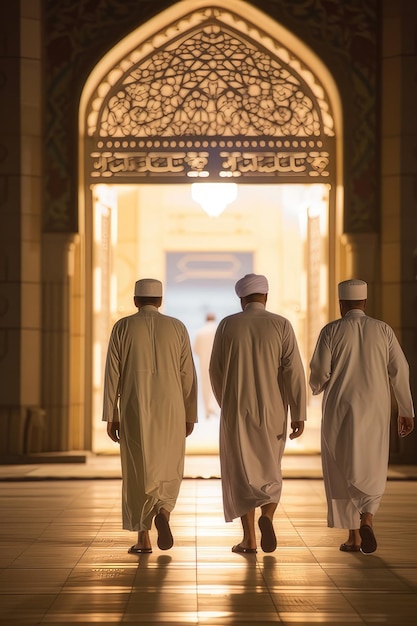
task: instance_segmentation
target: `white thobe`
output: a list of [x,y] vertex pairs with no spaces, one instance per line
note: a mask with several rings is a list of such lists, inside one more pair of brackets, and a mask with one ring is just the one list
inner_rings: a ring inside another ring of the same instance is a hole
[[355,309],[348,312],[344,317],[329,324],[322,329],[310,364],[310,385],[314,395],[324,391],[322,407],[321,451],[324,482],[327,498],[329,527],[350,528],[359,528],[360,512],[376,513],[385,489],[388,463],[391,406],[390,381],[398,406],[399,416],[414,417],[414,412],[409,383],[409,368],[405,357],[392,329],[385,323],[367,316],[362,310]]
[[202,396],[205,409],[206,417],[217,412],[217,407],[211,385],[209,374],[209,365],[213,342],[217,326],[217,323],[213,321],[208,321],[202,328],[197,331],[193,346],[193,350],[199,361],[199,370]]
[[305,375],[296,340],[291,324],[287,319],[267,311],[262,303],[249,303],[243,312],[229,316],[221,321],[216,332],[210,364],[210,375],[214,393],[221,409],[220,428],[220,456],[224,515],[227,522],[244,515],[255,508],[272,502],[279,503],[282,487],[281,461],[286,439],[287,410],[289,404],[292,421],[305,421],[306,386]]
[[138,313],[121,319],[114,326],[110,338],[106,363],[104,385],[103,421],[113,421],[120,420],[120,446],[123,486],[122,497],[123,528],[134,531],[150,529],[154,514],[162,508],[172,512],[177,499],[183,475],[186,431],[186,422],[197,422],[197,388],[195,371],[188,332],[183,323],[176,319],[159,313],[157,307],[146,305]]

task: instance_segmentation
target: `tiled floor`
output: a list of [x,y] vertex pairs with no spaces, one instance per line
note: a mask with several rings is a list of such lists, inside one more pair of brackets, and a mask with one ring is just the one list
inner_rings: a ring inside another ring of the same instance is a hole
[[240,540],[240,521],[224,524],[221,502],[221,485],[218,479],[185,479],[171,523],[176,545],[165,553],[156,548],[156,533],[152,530],[154,549],[151,555],[139,557],[127,555],[127,548],[135,542],[135,534],[121,530],[120,478],[109,478],[105,480],[49,478],[11,480],[10,475],[0,483],[0,622],[2,626],[89,624],[107,625],[120,623],[178,625],[201,624],[207,626],[282,624],[371,624],[401,626],[417,623],[417,480],[390,480],[375,525],[379,546],[375,555],[347,554],[339,551],[338,546],[346,538],[343,531],[327,528],[323,486],[320,478],[287,478],[275,523],[279,544],[275,553],[244,556],[231,553],[230,547]]

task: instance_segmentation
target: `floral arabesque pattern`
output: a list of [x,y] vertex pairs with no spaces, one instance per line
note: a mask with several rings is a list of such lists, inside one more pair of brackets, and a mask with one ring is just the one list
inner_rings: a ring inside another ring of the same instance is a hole
[[99,126],[99,136],[123,137],[216,136],[246,136],[297,137],[320,136],[323,132],[321,115],[309,88],[301,78],[278,61],[235,34],[215,24],[210,24],[184,38],[181,43],[156,52],[150,57],[140,62],[111,89],[104,103]]

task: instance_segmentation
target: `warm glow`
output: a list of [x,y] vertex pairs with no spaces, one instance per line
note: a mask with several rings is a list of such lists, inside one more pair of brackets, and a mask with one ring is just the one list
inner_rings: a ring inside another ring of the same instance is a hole
[[[92,241],[93,275],[93,342],[99,343],[101,352],[93,348],[94,381],[103,376],[104,356],[112,323],[132,307],[132,285],[139,275],[153,275],[169,283],[165,307],[176,305],[190,327],[201,310],[193,291],[187,304],[172,295],[187,287],[169,278],[167,259],[170,252],[253,254],[253,271],[267,273],[270,286],[269,309],[286,316],[294,327],[306,365],[319,327],[329,320],[329,296],[333,310],[338,310],[334,290],[343,252],[338,242],[343,223],[343,137],[342,108],[337,84],[325,65],[305,43],[248,1],[229,0],[226,8],[221,0],[181,0],[139,25],[101,59],[86,80],[79,107],[79,165],[81,202],[85,202],[87,244]],[[122,186],[119,172],[108,169],[103,177],[87,154],[87,138],[101,137],[100,155],[107,164],[107,152],[115,139],[129,143],[126,131],[136,140],[163,140],[170,151],[185,153],[187,166],[180,165],[182,177],[173,176],[176,184],[152,184],[152,173],[145,179],[127,172]],[[335,137],[336,163],[330,178],[334,194],[330,203],[330,186],[314,184],[315,178],[301,175],[299,184],[285,184],[272,176],[268,159],[275,163],[275,146],[280,151],[306,129],[314,134],[316,122],[327,137]],[[268,60],[259,73],[256,67],[246,89],[243,83],[240,92],[251,97],[251,107],[247,117],[241,114],[240,101],[226,87],[235,80],[234,71],[223,70],[225,62],[231,69],[242,42],[246,59],[246,41],[253,41],[254,56]],[[216,56],[195,66],[205,34],[203,26],[213,10],[221,30],[237,34],[233,49],[227,47]],[[277,73],[286,68],[277,85],[287,86],[295,108],[289,108],[290,119],[274,121],[255,114],[269,107],[266,92],[276,84]],[[168,64],[167,80],[158,82],[160,54],[173,58],[180,44],[188,52],[181,70],[173,76]],[[320,411],[309,405],[309,432],[290,444],[316,450],[316,434],[320,429]],[[94,449],[110,445],[101,424],[102,387],[94,396]],[[143,88],[141,67],[149,67],[143,101],[153,105],[143,109],[145,120],[138,120],[131,103],[134,87]],[[155,114],[167,107],[178,109],[178,93],[185,100],[176,117],[163,119],[168,128],[148,137],[148,129],[155,129]],[[184,87],[184,76],[193,70],[209,103],[208,110],[192,96],[194,86]],[[234,133],[245,137],[238,149],[250,155],[239,169],[226,167],[233,158],[233,146],[239,138],[229,136]],[[204,445],[217,447],[214,425],[201,421],[198,438]],[[222,169],[216,174],[209,172],[210,150],[221,149]],[[231,180],[245,184],[237,202],[223,218],[206,220],[199,208],[214,219],[237,199],[237,186]],[[172,137],[171,126],[177,122],[185,129],[182,137]],[[109,97],[121,91],[116,103],[117,112],[110,114]],[[188,451],[194,454],[199,444],[194,436],[188,440]],[[221,311],[224,303],[214,295],[208,303]],[[260,138],[267,127],[272,133],[267,144]],[[90,225],[88,210],[93,193],[94,211]],[[215,281],[217,268],[202,268]],[[321,120],[308,117],[306,107],[310,112],[319,111]],[[307,86],[310,98],[301,98],[303,87]],[[205,63],[213,69],[213,75],[206,76]],[[191,129],[192,139],[188,147],[186,130]],[[269,149],[265,163],[259,156]]]
[[93,345],[93,385],[94,389],[99,389],[101,392],[102,386],[101,388],[102,382],[102,348],[100,342],[95,342]]
[[93,270],[93,290],[94,288],[93,307],[94,313],[100,313],[102,309],[102,271],[101,267],[96,266]]
[[[112,204],[107,211],[103,201],[109,201],[109,194],[100,194],[100,206],[94,206],[101,217],[96,227],[101,239],[95,243],[93,284],[94,302],[93,374],[95,383],[93,403],[94,413],[94,451],[109,450],[110,444],[101,423],[102,407],[102,388],[106,353],[112,325],[120,316],[135,313],[132,300],[132,287],[138,277],[151,274],[162,279],[165,287],[164,305],[168,315],[178,316],[186,325],[192,340],[204,319],[205,305],[215,312],[218,319],[238,311],[239,303],[234,294],[234,280],[247,270],[240,267],[240,258],[248,253],[253,257],[248,270],[267,274],[270,288],[268,309],[287,318],[294,329],[306,369],[320,329],[328,320],[328,222],[330,186],[326,184],[246,184],[238,185],[238,199],[222,217],[209,219],[195,202],[190,191],[191,185],[114,185]],[[193,437],[187,439],[187,454],[218,454],[218,416],[207,420],[199,397],[200,424]],[[288,443],[288,451],[318,451],[320,444],[320,405],[309,399],[308,410],[309,429],[303,437]],[[237,187],[228,183],[213,184],[196,183],[197,192],[204,190],[203,198],[218,204],[233,200],[227,191]],[[227,291],[222,290],[223,279],[232,281]],[[210,192],[221,191],[219,200]],[[225,293],[230,300],[230,304],[225,304]]]
[[224,211],[226,207],[237,199],[238,187],[236,183],[195,183],[191,185],[191,191],[192,199],[197,202],[206,213],[211,217],[217,217]]
[[110,310],[112,314],[116,314],[118,306],[117,297],[117,275],[114,271],[111,273],[110,280]]

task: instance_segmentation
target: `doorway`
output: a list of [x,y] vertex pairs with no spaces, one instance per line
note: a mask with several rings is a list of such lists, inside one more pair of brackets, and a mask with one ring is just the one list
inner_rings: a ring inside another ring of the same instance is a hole
[[[138,277],[156,277],[164,283],[164,298],[161,311],[180,319],[186,324],[192,344],[206,314],[213,311],[217,320],[240,310],[240,304],[234,292],[234,284],[243,275],[252,271],[267,275],[270,286],[268,309],[287,317],[294,327],[306,370],[320,328],[328,320],[328,237],[329,185],[239,185],[237,197],[218,217],[211,217],[192,199],[191,185],[101,185],[94,187],[93,224],[93,371],[93,451],[103,453],[112,450],[101,419],[102,387],[107,345],[112,325],[121,317],[134,313],[133,286]],[[199,424],[187,442],[187,453],[209,454],[218,452],[218,415],[207,421],[200,396],[199,407]],[[319,406],[309,393],[308,426],[304,437],[289,443],[289,451],[306,452],[319,452]],[[196,356],[196,367],[199,372],[199,362]]]
[[[240,275],[245,274],[243,259],[250,259],[251,270],[267,275],[270,285],[268,308],[289,318],[295,330],[306,370],[319,330],[334,315],[337,303],[335,289],[340,272],[339,243],[343,212],[342,108],[336,83],[319,57],[301,39],[244,0],[230,0],[226,10],[218,0],[181,0],[131,32],[101,59],[86,81],[80,104],[80,221],[85,227],[85,260],[86,304],[86,370],[85,407],[91,410],[92,450],[99,451],[109,449],[101,418],[102,384],[107,342],[113,322],[134,312],[132,292],[136,278],[150,275],[163,281],[166,289],[162,312],[184,318],[193,341],[198,316],[209,304],[180,293],[179,286],[174,284],[176,262],[188,271],[197,261],[201,279],[203,257],[208,265],[204,268],[214,288],[210,295],[220,317],[239,308],[239,301],[233,301],[233,276],[227,286],[218,275],[219,258],[242,262]],[[192,186],[205,183],[237,186],[238,196],[217,216],[210,215],[193,199]],[[288,451],[319,451],[319,400],[309,397],[308,427],[302,438],[288,444]],[[199,439],[195,434],[187,443],[189,454],[217,447],[217,433]],[[212,299],[222,283],[230,296],[230,304],[223,308]]]

